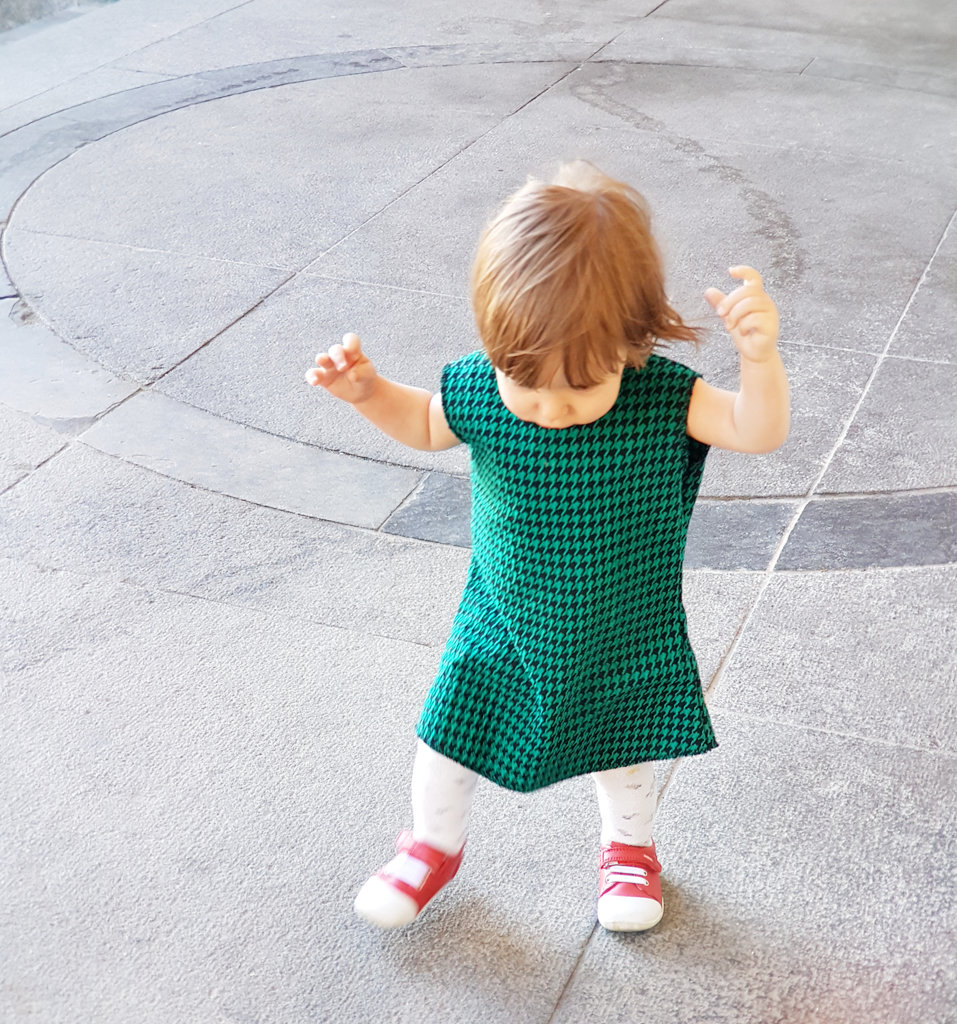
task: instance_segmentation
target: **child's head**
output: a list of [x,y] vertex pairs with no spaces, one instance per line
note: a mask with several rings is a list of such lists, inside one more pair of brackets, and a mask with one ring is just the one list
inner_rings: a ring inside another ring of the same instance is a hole
[[644,199],[632,188],[607,176],[588,162],[578,161],[563,166],[551,184],[531,180],[508,200],[481,237],[471,276],[472,302],[480,336],[494,366],[524,387],[540,387],[558,367],[572,387],[591,387],[626,363],[641,367],[658,340],[696,340],[698,332],[685,324],[667,301],[660,255],[650,231],[650,219]]

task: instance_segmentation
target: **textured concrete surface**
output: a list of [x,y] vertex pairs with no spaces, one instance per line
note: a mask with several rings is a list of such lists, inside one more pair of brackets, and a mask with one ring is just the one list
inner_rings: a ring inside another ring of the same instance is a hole
[[[947,937],[957,929],[954,900],[957,409],[953,332],[957,243],[957,15],[947,3],[801,0],[611,0],[600,5],[495,0],[474,12],[433,0],[338,5],[319,0],[121,0],[0,35],[0,895],[0,1020],[43,1022],[509,1022],[954,1024],[957,982]],[[665,919],[650,935],[607,935],[594,922],[598,814],[587,778],[525,796],[480,786],[465,866],[424,918],[403,934],[377,934],[351,916],[352,894],[407,822],[412,726],[445,640],[469,562],[467,453],[406,451],[301,382],[316,351],[357,329],[385,373],[435,388],[442,364],[476,346],[465,286],[478,229],[507,192],[569,156],[586,156],[642,189],[651,203],[675,304],[710,332],[706,346],[671,351],[720,386],[734,386],[736,358],[701,297],[736,262],[758,265],[782,309],[782,352],[791,377],[795,427],[785,448],[763,458],[712,452],[690,531],[683,588],[691,635],[721,746],[707,757],[659,765],[658,849],[664,863]]]

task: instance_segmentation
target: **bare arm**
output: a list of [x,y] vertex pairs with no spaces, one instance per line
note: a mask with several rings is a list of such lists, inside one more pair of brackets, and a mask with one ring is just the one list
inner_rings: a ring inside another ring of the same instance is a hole
[[410,447],[422,450],[440,450],[452,447],[460,443],[449,427],[442,408],[441,396],[423,389],[400,384],[380,376],[367,356],[362,352],[360,339],[354,334],[346,334],[342,343],[316,356],[316,368],[307,371],[306,381],[314,386],[321,386],[334,396],[349,403],[362,415],[389,436]]
[[758,453],[771,451],[783,445],[789,431],[790,405],[787,377],[777,348],[778,318],[776,307],[764,291],[760,275],[750,267],[734,267],[731,271],[732,276],[743,279],[745,283],[727,296],[716,289],[709,289],[705,296],[722,319],[738,350],[740,362],[740,384],[737,393],[716,388],[699,379],[694,386],[688,412],[687,433],[705,444],[736,451]]

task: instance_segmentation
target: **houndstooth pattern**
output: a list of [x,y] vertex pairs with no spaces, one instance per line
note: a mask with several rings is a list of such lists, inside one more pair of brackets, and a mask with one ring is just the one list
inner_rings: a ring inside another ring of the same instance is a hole
[[473,551],[465,588],[451,634],[415,732],[428,746],[507,788],[527,792],[568,777],[645,761],[701,753],[716,746],[687,632],[681,597],[681,570],[687,529],[708,449],[686,435],[687,410],[696,373],[684,366],[654,354],[641,370],[626,368],[614,409],[596,422],[553,431],[518,419],[501,403],[492,366],[478,351],[444,368],[441,395],[449,427],[470,449],[473,492],[472,523]]

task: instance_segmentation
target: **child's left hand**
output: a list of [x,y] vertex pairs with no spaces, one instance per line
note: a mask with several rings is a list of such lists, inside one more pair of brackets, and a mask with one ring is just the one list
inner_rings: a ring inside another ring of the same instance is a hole
[[754,362],[764,362],[776,352],[779,327],[778,311],[774,303],[764,290],[761,276],[754,268],[747,266],[737,266],[728,270],[731,276],[745,281],[742,285],[726,295],[716,288],[710,288],[705,293],[706,299],[723,321],[741,357]]

